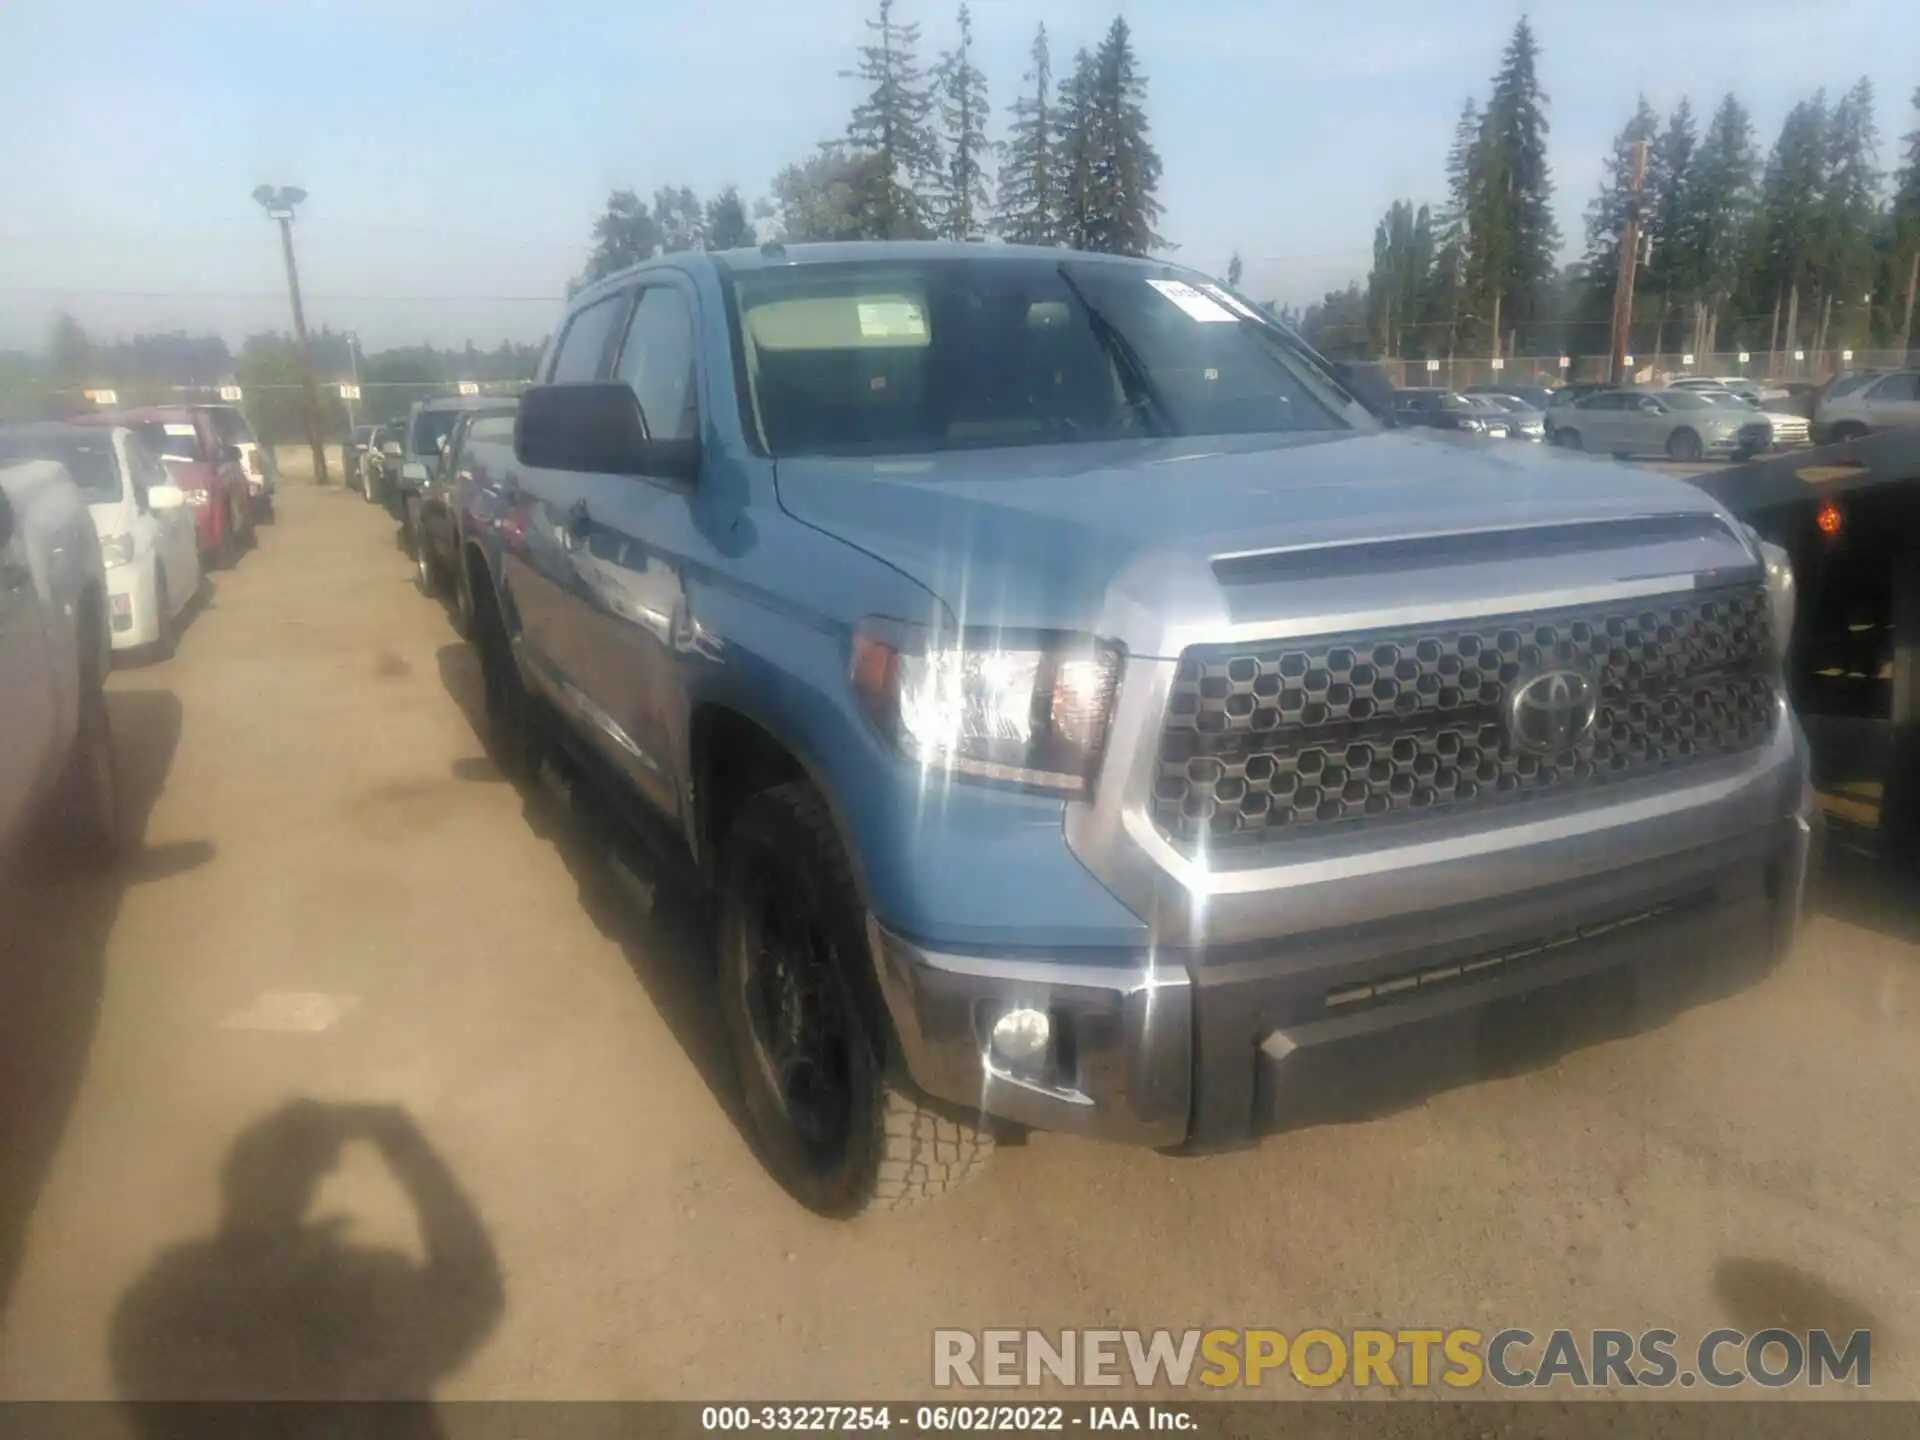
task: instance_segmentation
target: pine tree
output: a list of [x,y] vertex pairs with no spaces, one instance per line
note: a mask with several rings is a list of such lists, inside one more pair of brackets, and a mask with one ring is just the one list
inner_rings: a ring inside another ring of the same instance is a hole
[[1166,242],[1153,229],[1163,210],[1156,197],[1163,164],[1149,137],[1145,107],[1146,81],[1139,71],[1126,20],[1116,17],[1094,58],[1092,102],[1093,141],[1090,155],[1089,200],[1086,213],[1087,249],[1141,257]]
[[983,234],[988,213],[985,166],[992,149],[984,133],[989,112],[986,75],[973,63],[972,26],[969,6],[962,0],[957,17],[959,35],[957,47],[943,54],[933,74],[944,162],[932,195],[935,227],[950,239],[963,240]]
[[1421,305],[1422,291],[1435,263],[1435,230],[1429,206],[1414,207],[1411,201],[1396,201],[1376,228],[1373,267],[1368,277],[1367,294],[1370,333],[1376,353],[1387,356],[1406,355],[1406,331],[1414,322]]
[[[1643,96],[1639,99],[1636,111],[1614,138],[1612,149],[1604,164],[1601,189],[1587,207],[1584,262],[1593,285],[1611,299],[1619,261],[1619,242],[1628,214],[1631,187],[1639,144],[1653,145],[1659,127],[1658,116]],[[1643,183],[1641,213],[1645,215],[1659,207],[1650,150],[1647,175]]]
[[865,23],[873,38],[859,50],[859,66],[846,76],[866,83],[867,97],[854,109],[846,137],[856,152],[877,156],[882,177],[870,216],[873,232],[860,238],[885,239],[924,238],[933,231],[924,192],[939,172],[939,147],[932,125],[933,97],[915,58],[920,34],[918,24],[898,24],[892,18],[893,0],[878,0],[878,18]]
[[1462,105],[1446,161],[1447,199],[1437,223],[1436,239],[1438,249],[1427,310],[1445,325],[1445,353],[1451,356],[1457,344],[1462,320],[1472,309],[1469,281],[1473,272],[1471,220],[1475,208],[1474,185],[1479,169],[1477,153],[1482,120],[1475,102],[1470,96]]
[[[1899,315],[1898,342],[1903,359],[1911,342],[1915,308],[1920,288],[1920,123],[1904,137],[1905,158],[1896,176],[1891,210],[1893,273]],[[1915,88],[1911,105],[1920,117],[1920,87]]]
[[1829,339],[1828,319],[1836,301],[1842,305],[1846,331],[1864,345],[1867,337],[1862,321],[1866,310],[1859,299],[1873,284],[1876,257],[1874,247],[1879,218],[1880,174],[1875,167],[1878,142],[1870,80],[1863,78],[1847,91],[1830,114],[1826,137],[1827,175],[1821,202],[1819,279],[1823,302],[1816,346],[1825,349]]
[[1053,93],[1049,43],[1045,24],[1039,25],[1030,53],[1030,68],[1024,77],[1025,93],[1014,102],[998,183],[998,226],[1006,241],[1048,246],[1061,240],[1061,208],[1063,197],[1060,164],[1059,116]]
[[1749,116],[1731,93],[1718,106],[1692,158],[1666,245],[1670,254],[1677,252],[1690,280],[1697,314],[1691,347],[1699,354],[1716,349],[1719,317],[1738,285],[1743,257],[1749,247],[1756,200],[1758,163]]
[[576,289],[652,257],[658,251],[661,239],[660,227],[644,202],[631,190],[622,189],[611,192],[604,212],[595,222],[592,232],[594,243],[584,274],[569,287]]
[[1823,236],[1823,201],[1827,168],[1829,114],[1824,92],[1819,90],[1811,100],[1797,103],[1788,114],[1765,167],[1755,271],[1751,282],[1755,307],[1778,302],[1783,306],[1782,346],[1790,352],[1802,342],[1801,308],[1813,283]]
[[1690,103],[1683,97],[1669,116],[1666,128],[1650,146],[1645,210],[1649,252],[1653,260],[1649,281],[1680,299],[1691,298],[1694,281],[1683,252],[1676,249],[1677,238],[1684,225],[1683,217],[1698,138]]
[[1490,310],[1487,320],[1496,354],[1502,346],[1502,331],[1516,329],[1542,312],[1555,273],[1559,234],[1551,208],[1552,186],[1547,157],[1546,95],[1541,91],[1537,71],[1539,47],[1525,16],[1516,25],[1493,83],[1477,149],[1479,202],[1473,228]]
[[705,210],[705,226],[708,245],[714,249],[746,248],[756,245],[757,239],[752,222],[737,187],[729,184],[707,202]]
[[1097,78],[1094,56],[1084,48],[1076,52],[1072,69],[1059,89],[1059,240],[1071,248],[1091,249],[1094,230],[1094,163],[1099,141],[1096,102]]
[[686,186],[665,186],[654,191],[653,218],[659,232],[659,243],[662,254],[706,249],[707,244],[705,211],[691,188]]

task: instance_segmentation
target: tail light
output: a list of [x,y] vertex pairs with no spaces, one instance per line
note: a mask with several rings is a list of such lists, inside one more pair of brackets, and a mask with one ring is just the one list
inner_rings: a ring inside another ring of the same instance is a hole
[[264,469],[260,451],[257,447],[250,449],[247,453],[248,467],[253,475],[264,475]]

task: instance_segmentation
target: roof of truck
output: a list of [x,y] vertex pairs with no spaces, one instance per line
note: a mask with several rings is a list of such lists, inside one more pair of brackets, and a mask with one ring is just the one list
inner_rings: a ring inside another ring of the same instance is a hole
[[710,263],[723,272],[747,272],[805,265],[868,262],[906,262],[940,260],[1010,261],[1014,260],[1108,264],[1160,269],[1190,275],[1195,272],[1168,261],[1076,251],[1058,247],[939,240],[933,241],[864,241],[781,244],[773,242],[761,246],[709,252],[682,252],[656,257],[606,277],[573,297],[575,306],[584,297],[652,268]]

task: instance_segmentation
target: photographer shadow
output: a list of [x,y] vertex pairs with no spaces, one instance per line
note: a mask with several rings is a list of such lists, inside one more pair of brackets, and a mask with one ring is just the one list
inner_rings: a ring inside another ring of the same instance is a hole
[[[111,1329],[110,1354],[117,1387],[142,1435],[177,1434],[181,1402],[390,1401],[355,1413],[333,1407],[275,1406],[273,1433],[440,1435],[440,1424],[429,1399],[434,1384],[471,1357],[505,1308],[498,1257],[477,1212],[410,1116],[394,1107],[328,1105],[304,1099],[287,1105],[245,1130],[230,1149],[223,1175],[223,1214],[215,1234],[168,1249],[121,1300]],[[321,1182],[354,1140],[373,1145],[415,1209],[424,1257],[352,1243],[345,1235],[346,1217],[309,1215]]]

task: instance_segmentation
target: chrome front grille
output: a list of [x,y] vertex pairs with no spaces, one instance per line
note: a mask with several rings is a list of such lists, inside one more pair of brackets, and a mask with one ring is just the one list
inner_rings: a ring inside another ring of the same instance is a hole
[[[1156,824],[1169,838],[1186,845],[1235,846],[1364,822],[1404,820],[1645,777],[1753,748],[1770,735],[1776,694],[1765,586],[1748,585],[1458,624],[1251,645],[1211,645],[1187,649],[1179,663],[1162,734],[1152,802]],[[1599,686],[1597,723],[1590,737],[1563,755],[1537,756],[1520,748],[1508,732],[1505,703],[1514,685],[1545,666],[1579,670]]]

